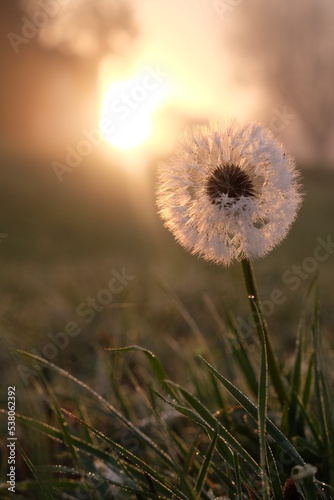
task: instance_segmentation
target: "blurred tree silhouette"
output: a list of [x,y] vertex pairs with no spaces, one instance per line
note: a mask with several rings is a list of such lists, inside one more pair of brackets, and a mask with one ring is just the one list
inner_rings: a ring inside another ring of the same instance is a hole
[[56,49],[64,53],[87,58],[99,58],[105,54],[122,50],[136,33],[130,9],[124,1],[120,0],[72,0],[64,3],[57,0],[21,0],[21,7],[30,19],[34,19],[38,12],[45,12],[49,13],[47,21],[41,26],[38,39],[45,48]]
[[241,4],[235,13],[237,17],[235,37],[237,49],[243,58],[247,73],[255,75],[256,81],[260,78],[276,102],[295,113],[306,142],[319,162],[333,159],[334,107],[334,94],[332,88],[334,77],[334,38],[332,32],[334,21],[334,6],[331,0],[297,0],[293,2],[274,0],[270,2],[263,0],[251,0]]

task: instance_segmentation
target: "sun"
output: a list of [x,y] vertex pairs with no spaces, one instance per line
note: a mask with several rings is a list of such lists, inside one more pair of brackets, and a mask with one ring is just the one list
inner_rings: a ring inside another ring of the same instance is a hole
[[107,87],[102,100],[100,120],[100,129],[106,141],[118,149],[127,150],[135,148],[146,142],[153,135],[152,120],[152,116],[160,105],[166,93],[166,83],[161,76],[152,67],[148,67],[128,79],[115,81]]

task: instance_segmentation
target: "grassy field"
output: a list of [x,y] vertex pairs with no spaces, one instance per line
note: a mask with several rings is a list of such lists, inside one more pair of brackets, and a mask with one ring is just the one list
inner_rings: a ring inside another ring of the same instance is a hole
[[[196,392],[210,408],[214,407],[212,390],[205,392],[205,378],[196,386],[204,370],[194,359],[196,354],[208,354],[218,369],[243,390],[247,390],[247,381],[240,370],[235,370],[228,346],[225,307],[232,309],[238,324],[247,332],[249,310],[240,267],[237,263],[227,269],[209,264],[187,254],[175,242],[156,215],[154,196],[155,169],[153,164],[148,170],[145,191],[136,188],[136,178],[116,165],[107,165],[98,158],[90,159],[59,183],[48,164],[27,164],[18,158],[2,157],[0,231],[4,236],[0,241],[1,270],[0,293],[2,347],[0,357],[2,376],[1,407],[6,407],[6,386],[15,384],[17,412],[54,425],[55,417],[50,410],[50,394],[55,393],[63,406],[71,411],[82,410],[81,417],[110,435],[110,427],[125,447],[126,438],[109,421],[105,411],[94,407],[91,399],[76,399],[74,385],[48,370],[45,375],[52,390],[47,396],[34,377],[17,368],[27,362],[13,349],[19,349],[43,356],[49,351],[51,361],[88,384],[137,423],[148,418],[150,391],[146,391],[149,369],[141,352],[114,355],[104,349],[136,344],[154,352],[170,378]],[[333,347],[334,253],[323,251],[323,262],[314,261],[314,253],[320,240],[334,239],[334,170],[302,170],[305,199],[297,220],[286,240],[268,256],[253,263],[260,292],[279,359],[288,377],[293,364],[297,328],[303,311],[308,325],[312,310],[312,300],[308,306],[305,297],[312,280],[318,275],[320,295],[320,312],[322,331],[326,344]],[[35,467],[47,463],[71,465],[65,449],[42,435],[27,431],[24,425],[17,424],[17,437]],[[128,276],[110,299],[104,292],[115,272]],[[183,420],[177,420],[170,425],[188,434],[186,441],[197,440],[194,426],[186,427]],[[248,356],[258,363],[258,340],[253,336],[246,338]],[[33,473],[19,455],[17,481],[33,477]],[[273,290],[279,290],[283,303],[279,305],[273,303]],[[238,425],[238,417],[229,411],[231,428]],[[63,336],[75,324],[79,334]],[[107,498],[123,498],[118,491],[113,490]],[[4,457],[0,470],[5,478],[7,464]],[[271,410],[274,417],[278,406],[274,403]],[[99,490],[94,490],[97,498],[104,498]],[[67,498],[82,498],[69,492]],[[160,498],[174,498],[160,492]],[[74,434],[80,424],[73,422]],[[133,437],[130,432],[128,440],[130,448]],[[333,362],[333,350],[327,354]],[[312,334],[306,327],[306,338]],[[203,498],[210,498],[209,493],[203,493]],[[6,455],[5,441],[1,442]],[[129,492],[124,498],[133,498]]]

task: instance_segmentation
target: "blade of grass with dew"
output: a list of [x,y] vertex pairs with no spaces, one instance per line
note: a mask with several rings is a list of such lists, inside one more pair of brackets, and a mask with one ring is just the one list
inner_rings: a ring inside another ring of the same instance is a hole
[[[196,465],[199,473],[199,469],[198,465],[194,459],[196,455],[196,451],[202,435],[203,433],[202,428],[196,435],[191,444],[190,445],[188,451],[183,445],[184,461],[184,470],[187,475],[189,475],[195,463],[195,467]],[[175,439],[178,443],[180,448],[180,437],[175,435]]]
[[[89,418],[86,410],[79,400],[76,394],[74,396],[74,400],[75,406],[82,421],[88,421]],[[94,444],[93,440],[86,427],[83,427],[84,436],[85,440],[91,444]]]
[[226,408],[226,404],[223,398],[219,387],[217,381],[213,375],[212,374],[208,374],[210,375],[210,380],[213,390],[213,394],[215,397],[218,407],[222,410],[224,410]]
[[312,352],[309,359],[307,374],[306,375],[304,387],[302,400],[305,407],[306,408],[309,402],[311,393],[312,377],[313,370],[314,364],[314,352]]
[[[314,352],[314,383],[317,412],[318,420],[319,420],[323,443],[325,448],[325,452],[329,457],[330,451],[328,447],[330,441],[326,419],[326,410],[324,400],[323,389],[321,381],[321,370],[319,357],[321,348],[320,342],[319,319],[319,299],[318,290],[317,290],[314,307],[314,314],[312,327]],[[326,463],[322,464],[326,467]]]
[[[167,376],[162,366],[159,361],[152,352],[146,349],[142,348],[138,346],[131,346],[128,348],[120,348],[113,350],[119,351],[123,351],[128,352],[133,350],[138,351],[144,354],[147,358],[154,374],[156,377],[160,385],[169,395],[173,397],[177,397],[177,393],[174,391],[172,387],[166,384]],[[144,400],[146,401],[147,405],[153,412],[158,422],[158,427],[166,431],[165,437],[168,439],[164,440],[168,448],[169,442],[169,436],[168,431],[164,422],[157,413],[154,409],[154,405],[151,405],[150,402],[146,396],[146,394],[143,394]],[[179,476],[182,483],[188,491],[189,499],[193,494],[188,483],[187,478],[183,471],[183,469],[179,467],[176,472]],[[152,387],[149,390],[149,394],[151,394],[151,401],[155,392]],[[142,393],[141,388],[137,388],[135,380],[134,383],[136,390]],[[129,373],[131,380],[135,378]]]
[[[82,470],[78,470],[72,467],[60,465],[41,465],[37,467],[38,471],[51,473],[54,475],[59,475],[76,476],[74,480],[69,477],[68,479],[57,478],[54,482],[55,486],[60,498],[66,497],[63,491],[62,493],[62,488],[66,490],[66,492],[74,490],[77,493],[78,488],[80,488],[80,498],[82,494],[82,490],[86,491],[90,498],[97,500],[98,497],[95,494],[95,490],[107,481],[98,474]],[[80,481],[84,478],[85,483]]]
[[[278,398],[282,407],[283,407],[285,401],[289,400],[288,395],[283,382],[281,373],[279,369],[278,362],[271,343],[271,339],[268,327],[264,317],[260,298],[257,290],[254,272],[251,262],[247,259],[241,260],[243,274],[244,278],[250,306],[259,339],[261,340],[261,333],[263,328],[266,339],[268,361],[269,373]],[[261,319],[261,324],[257,321],[259,316]]]
[[[200,357],[207,366],[209,370],[211,370],[223,384],[226,388],[244,408],[256,423],[257,413],[257,408],[246,396],[208,363],[204,358]],[[274,423],[267,419],[266,424],[268,433],[277,444],[296,461],[296,464],[304,466],[305,462],[295,448],[279,429],[276,427]]]
[[213,437],[212,437],[210,445],[202,465],[197,481],[195,489],[199,494],[199,496],[207,476],[208,472],[213,456],[218,436],[218,432],[216,431],[215,430]]
[[64,418],[54,393],[47,381],[44,375],[45,374],[41,374],[43,382],[45,386],[52,401],[54,410],[58,421],[59,425],[64,437],[64,441],[66,444],[71,456],[74,463],[77,468],[81,468],[80,462],[72,441],[72,437]]
[[[213,437],[215,428],[218,422],[218,438],[216,446],[216,450],[229,467],[233,469],[234,465],[233,460],[233,454],[230,448],[229,442],[232,441],[236,449],[241,456],[246,455],[246,459],[245,461],[252,470],[254,470],[257,475],[260,476],[260,468],[254,460],[248,454],[243,448],[235,439],[219,422],[214,419],[213,425],[211,425],[195,411],[173,401],[169,400],[159,393],[155,394],[183,415],[187,417],[202,428],[209,434],[211,438]],[[210,413],[208,414],[213,418]]]
[[329,471],[328,483],[334,485],[334,433],[333,410],[333,399],[329,395],[330,390],[327,381],[327,377],[325,381],[323,373],[321,373],[321,378],[323,398],[324,402],[325,418],[328,440],[328,451],[329,455],[328,459],[329,463],[328,465]]
[[112,378],[111,383],[112,388],[116,398],[123,413],[128,420],[131,420],[133,416],[128,404],[127,404],[126,400],[121,391],[119,386],[119,382],[116,378]]
[[[68,491],[76,492],[79,486],[81,488],[85,485],[80,484],[76,481],[71,479],[58,479],[52,480],[44,481],[44,485],[52,489],[56,498],[65,498],[68,500],[72,499],[74,500],[78,498],[77,496],[70,496],[68,492],[66,498],[61,489]],[[40,497],[41,490],[39,482],[36,480],[24,480],[22,481],[17,481],[15,487],[16,497],[23,498],[29,498],[34,500]],[[8,500],[8,483],[4,484],[0,484],[0,498],[4,498],[4,500]],[[40,471],[42,467],[38,467],[38,471]],[[2,490],[4,490],[4,495],[2,495]],[[48,497],[44,496],[43,495],[43,499]],[[88,495],[90,493],[87,489]],[[52,472],[52,469],[49,470]],[[92,498],[91,496],[88,498]]]
[[[213,367],[204,358],[200,357],[201,360],[205,363],[208,368],[225,387],[228,391],[239,403],[253,419],[257,423],[257,407],[238,389]],[[267,418],[266,424],[268,433],[281,448],[292,456],[297,463],[295,464],[304,465],[304,461],[297,451],[284,435],[275,425],[272,421]]]
[[299,396],[301,378],[302,354],[304,343],[304,327],[303,323],[300,323],[298,331],[298,335],[296,343],[296,350],[294,366],[292,377],[291,392],[291,396],[289,404],[288,421],[288,432],[287,434],[289,438],[294,435],[296,430],[297,414],[298,405],[297,398],[298,394]]
[[257,396],[258,386],[255,372],[250,359],[247,353],[247,347],[244,340],[240,334],[234,317],[231,311],[223,301],[223,304],[227,325],[233,334],[233,338],[230,334],[226,334],[226,324],[224,324],[215,306],[210,297],[206,295],[205,298],[205,302],[220,331],[220,333],[229,345],[232,352],[232,354],[245,378],[245,380],[248,386],[253,393],[255,397]]
[[175,397],[175,393],[171,392],[171,388],[165,382],[166,379],[168,379],[167,375],[163,367],[160,362],[156,357],[154,353],[149,350],[136,345],[131,345],[133,346],[129,346],[117,348],[107,348],[106,350],[113,353],[128,352],[138,351],[144,354],[148,361],[156,378],[164,389],[168,393],[173,397]]
[[234,463],[235,481],[237,489],[236,495],[236,499],[238,500],[242,500],[243,496],[242,495],[242,487],[240,473],[240,468],[238,455],[235,451],[234,453],[234,457],[233,455]]
[[267,456],[268,468],[272,486],[272,488],[274,496],[274,500],[283,500],[282,487],[280,480],[279,474],[276,461],[272,451],[267,441]]
[[[127,459],[127,466],[131,463],[135,464],[138,468],[143,470],[147,474],[163,488],[167,491],[176,495],[180,495],[180,492],[165,478],[151,466],[118,443],[112,440],[102,433],[96,429],[86,423],[81,421],[76,417],[69,412],[65,412],[70,416],[83,425],[87,426],[88,429],[106,444],[113,449],[122,456],[123,454]],[[178,468],[179,467],[175,468],[175,472],[178,472]]]
[[41,357],[21,350],[16,351],[29,359],[32,359],[54,371],[60,375],[70,380],[90,393],[93,397],[115,417],[121,422],[154,451],[165,461],[169,464],[173,466],[174,462],[172,458],[162,449],[147,435],[138,428],[105,399],[87,384],[78,379],[63,369]]
[[[209,431],[213,432],[213,427],[207,424],[207,422],[196,412],[189,408],[182,405],[175,400],[168,399],[160,393],[156,392],[156,395],[163,401],[176,410],[181,414],[187,417],[197,425],[207,432]],[[217,444],[217,449],[220,448],[220,451],[226,462],[231,466],[233,466],[233,456],[229,446],[225,443],[224,439],[220,439]]]
[[[312,376],[313,368],[314,356],[314,352],[315,351],[311,352],[308,364],[308,367],[305,379],[302,399],[304,407],[307,408],[309,401],[311,393]],[[317,276],[314,276],[306,293],[305,299],[302,303],[308,303],[316,286],[318,278]],[[299,429],[303,428],[303,416],[301,413],[296,424],[296,428]],[[305,314],[303,314],[301,320],[305,323]],[[296,395],[296,387],[294,387],[293,390]],[[305,334],[303,338],[305,345]],[[301,347],[300,343],[299,345],[300,349]]]
[[313,417],[311,413],[307,411],[300,398],[296,395],[296,399],[300,409],[301,415],[302,416],[309,427],[309,429],[320,451],[321,450],[322,450],[321,454],[323,453],[324,449],[324,445],[321,439],[321,432],[316,420]]
[[[198,442],[198,437],[204,432],[199,430],[194,440],[187,453],[186,444],[182,442],[181,438],[172,431],[170,431],[173,438],[178,447],[181,451],[182,455],[185,457],[184,470],[189,473],[193,464],[198,472],[200,468],[197,462],[193,460],[196,455],[196,449]],[[234,493],[236,493],[236,488],[229,477],[214,463],[216,462],[211,462],[211,466],[213,470],[216,474],[230,490]],[[199,456],[204,460],[205,457],[198,451]]]
[[[114,470],[115,473],[119,472],[119,462],[111,454],[104,451],[99,448],[84,441],[74,436],[72,436],[73,445],[82,452],[99,459],[106,463],[108,463],[110,468]],[[52,439],[60,443],[65,444],[63,435],[61,431],[51,426],[37,420],[18,414],[16,414],[17,420],[32,429],[42,433]]]
[[[114,472],[122,474],[124,472],[126,478],[131,482],[136,485],[135,479],[133,476],[132,469],[131,465],[122,461],[121,459],[121,455],[117,453],[116,457],[113,457]],[[94,427],[87,424],[82,420],[74,415],[66,409],[63,409],[63,412],[82,427],[86,427],[87,431],[91,431],[95,437],[99,437],[98,432]],[[98,443],[98,447],[99,445],[101,443]],[[110,443],[107,444],[110,446]]]
[[[117,443],[111,440],[95,429],[86,423],[82,422],[85,425],[98,437],[105,440],[112,449],[125,456],[128,461],[126,465],[131,469],[131,472],[137,473],[138,479],[144,480],[143,473],[138,477],[139,470],[142,470],[156,479],[157,483],[162,482],[162,487],[177,498],[184,500],[188,500],[188,496],[185,495],[176,488],[152,468],[142,460]],[[115,459],[111,454],[106,452],[100,448],[92,445],[72,435],[72,440],[75,447],[79,450],[101,460],[109,466],[115,473],[119,473],[120,469],[118,459]],[[43,433],[53,439],[64,444],[64,438],[61,431],[42,422],[17,414],[18,420],[33,429]],[[133,479],[125,486],[133,487]],[[123,480],[127,481],[128,478],[123,476]],[[133,462],[134,466],[131,465]]]
[[38,482],[39,485],[43,493],[44,498],[48,500],[54,500],[54,496],[49,488],[42,479],[40,475],[31,461],[26,454],[18,442],[17,446],[22,457],[30,470]]
[[247,351],[247,347],[245,342],[240,335],[237,324],[233,315],[229,309],[224,303],[224,307],[227,323],[234,335],[234,338],[228,337],[231,347],[232,353],[237,361],[241,371],[244,375],[246,383],[254,395],[257,396],[258,392],[258,384],[254,368],[253,367],[249,356]]
[[321,362],[320,356],[322,352],[322,346],[320,334],[319,307],[319,291],[317,287],[314,311],[313,333],[314,341],[314,354],[315,367],[314,365],[316,394],[318,405],[318,415],[321,411],[321,417],[320,421],[323,434],[323,439],[325,444],[328,457],[328,483],[334,485],[334,427],[333,404],[333,397],[329,396],[329,386],[326,381],[331,379],[329,373],[324,374],[325,368],[326,370],[324,358],[323,356],[321,365]]
[[[179,344],[176,340],[170,337],[167,337],[167,342],[171,348],[182,359],[182,363],[186,363],[191,372],[193,364],[194,366],[197,358],[194,358],[192,350],[186,349]],[[219,385],[214,377],[210,377],[210,380],[212,388],[212,396],[216,400],[217,404],[221,409],[226,410],[226,403],[224,399],[221,391]],[[202,384],[207,389],[206,383],[203,379],[203,375],[201,373],[200,376],[192,379],[192,383],[198,386],[198,377]],[[211,394],[208,394],[206,390],[205,394],[207,397],[211,397]]]
[[[268,369],[267,352],[266,339],[263,327],[262,324],[261,335],[261,357],[260,380],[258,391],[258,429],[259,437],[260,457],[262,488],[263,500],[269,500],[270,488],[268,477],[266,473],[266,430],[267,414],[268,392]],[[261,324],[261,318],[256,302],[254,305],[258,314],[258,318]]]
[[[307,366],[307,370],[305,379],[304,383],[304,387],[302,391],[302,404],[305,409],[306,410],[309,403],[311,394],[312,378],[313,374],[314,356],[314,352],[315,351],[311,352]],[[303,428],[304,422],[304,415],[300,412],[297,427],[298,428]]]
[[[169,383],[175,388],[179,390],[183,397],[205,422],[206,428],[214,431],[217,427],[219,437],[220,437],[235,451],[241,456],[256,473],[260,472],[259,466],[255,461],[232,434],[216,419],[204,405],[187,391],[187,390],[175,383],[170,381]],[[233,453],[229,456],[231,461],[233,464]]]
[[[211,462],[211,465],[212,469],[218,477],[233,495],[237,493],[236,487],[234,483],[228,475],[224,472],[213,462]],[[217,452],[218,454],[218,449]]]

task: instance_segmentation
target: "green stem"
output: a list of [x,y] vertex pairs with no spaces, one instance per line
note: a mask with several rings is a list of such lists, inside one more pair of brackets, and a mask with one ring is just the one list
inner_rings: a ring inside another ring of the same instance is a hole
[[241,263],[247,291],[252,314],[254,322],[260,341],[261,339],[262,328],[266,340],[268,364],[268,368],[271,379],[279,400],[282,406],[288,401],[288,397],[287,392],[281,377],[277,359],[274,353],[267,323],[264,317],[261,302],[258,293],[254,274],[251,262],[247,259],[243,259]]

